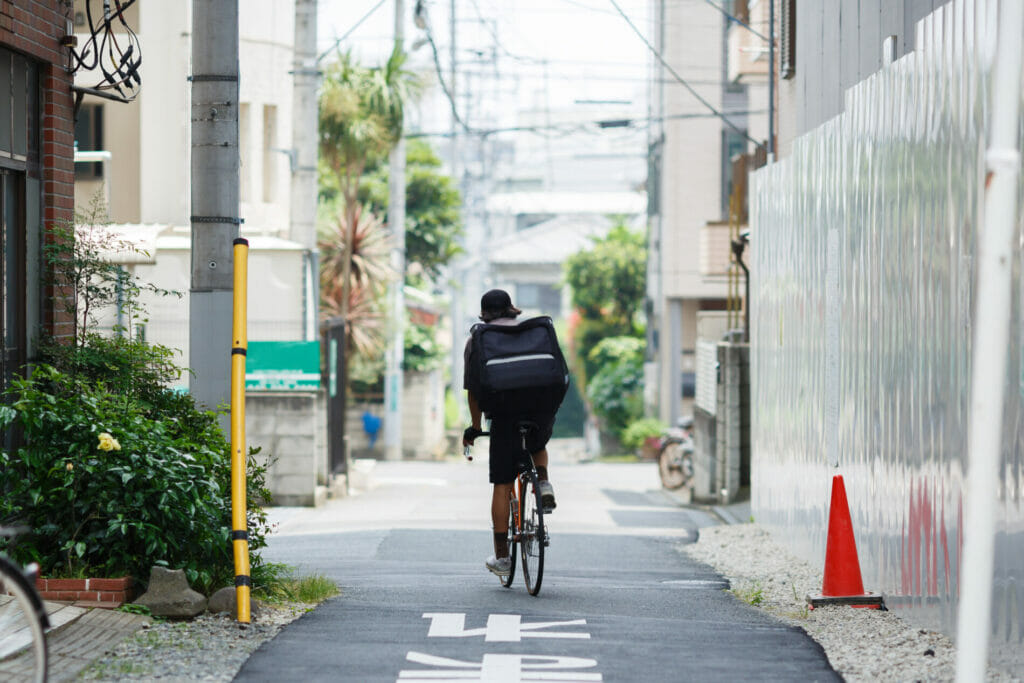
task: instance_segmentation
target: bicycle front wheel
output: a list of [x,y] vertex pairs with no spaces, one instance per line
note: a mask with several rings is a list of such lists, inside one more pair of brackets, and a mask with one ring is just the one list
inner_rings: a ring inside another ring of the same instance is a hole
[[0,634],[4,634],[3,646],[0,650],[0,662],[5,663],[5,669],[13,675],[11,680],[41,683],[46,680],[48,660],[44,625],[45,613],[40,613],[41,606],[37,601],[33,588],[14,565],[0,558]]
[[542,583],[544,563],[544,551],[547,540],[540,494],[537,487],[538,480],[536,472],[531,471],[525,480],[520,497],[520,514],[521,532],[519,541],[522,561],[522,571],[528,592],[534,596],[538,594]]

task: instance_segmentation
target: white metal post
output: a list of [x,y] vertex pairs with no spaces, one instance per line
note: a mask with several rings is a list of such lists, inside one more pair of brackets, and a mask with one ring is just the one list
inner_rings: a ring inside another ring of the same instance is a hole
[[984,205],[984,223],[980,233],[973,352],[963,554],[961,563],[958,614],[956,681],[968,683],[985,680],[989,640],[994,558],[994,541],[1002,442],[1006,356],[1008,352],[1012,294],[1013,244],[1017,220],[1017,193],[1020,162],[1018,126],[1021,68],[1021,37],[1024,30],[1024,4],[1018,0],[1003,0],[998,6],[998,43],[995,57],[989,147],[985,158],[990,174]]
[[[389,188],[388,225],[392,240],[392,266],[396,273],[396,279],[390,287],[389,292],[392,337],[386,359],[384,436],[385,440],[385,457],[389,460],[400,460],[402,456],[402,420],[405,313],[404,293],[405,251],[405,213],[406,191],[405,176],[406,148],[404,138],[400,137],[389,155]],[[395,49],[404,50],[404,0],[395,0]]]

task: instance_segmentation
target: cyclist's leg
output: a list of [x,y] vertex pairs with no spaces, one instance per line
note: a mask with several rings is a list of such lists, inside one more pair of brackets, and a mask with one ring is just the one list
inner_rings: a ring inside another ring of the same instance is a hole
[[553,416],[537,416],[534,421],[538,424],[539,428],[536,432],[527,437],[527,445],[531,452],[539,481],[538,489],[542,495],[544,511],[550,513],[555,509],[556,505],[553,488],[549,480],[548,465],[548,454],[546,446],[552,434],[554,418]]
[[491,511],[492,522],[494,531],[493,538],[495,553],[486,563],[488,569],[500,576],[507,576],[511,568],[510,551],[508,539],[509,505],[512,495],[516,473],[515,465],[520,445],[511,432],[511,426],[507,421],[492,418],[489,458],[490,481],[493,485]]
[[511,499],[514,483],[494,484],[492,496],[491,513],[494,532],[494,538],[495,556],[500,558],[509,556],[508,537],[509,513],[509,503]]

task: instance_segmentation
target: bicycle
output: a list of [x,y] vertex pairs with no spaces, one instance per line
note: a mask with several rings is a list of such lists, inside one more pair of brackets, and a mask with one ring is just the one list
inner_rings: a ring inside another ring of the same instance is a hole
[[[50,627],[49,619],[43,602],[34,586],[39,566],[33,563],[23,570],[7,557],[0,555],[0,646],[0,662],[20,655],[27,649],[32,653],[25,659],[28,666],[26,680],[42,683],[47,680],[48,656],[46,632]],[[0,527],[0,537],[12,538],[24,532],[23,528]]]
[[[516,428],[520,435],[522,444],[521,458],[517,464],[517,473],[509,506],[508,541],[511,565],[508,576],[498,578],[505,588],[511,587],[515,574],[517,545],[522,559],[522,573],[529,594],[535,596],[539,593],[543,577],[544,561],[544,549],[549,546],[550,540],[544,522],[544,513],[538,488],[538,475],[531,455],[526,444],[527,434],[540,428],[533,422],[524,421],[516,423]],[[465,452],[467,459],[472,460],[468,445]],[[489,436],[490,432],[479,432],[477,436]]]
[[675,429],[670,429],[662,436],[658,456],[659,475],[663,486],[667,489],[677,489],[689,482],[693,475],[693,457],[694,447],[692,435],[692,418],[686,417],[679,420],[679,427]]

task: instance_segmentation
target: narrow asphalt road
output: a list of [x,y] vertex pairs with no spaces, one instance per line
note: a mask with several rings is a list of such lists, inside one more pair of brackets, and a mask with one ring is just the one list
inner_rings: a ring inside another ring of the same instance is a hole
[[728,681],[750,680],[807,681],[839,680],[818,645],[800,631],[769,618],[723,590],[728,584],[708,566],[693,562],[677,548],[696,539],[700,529],[718,522],[700,510],[680,508],[660,492],[654,464],[554,464],[551,469],[559,507],[550,517],[551,538],[540,596],[528,596],[520,576],[508,590],[482,567],[491,550],[486,463],[377,463],[367,491],[319,509],[278,509],[274,515],[280,526],[264,557],[298,566],[302,572],[319,572],[336,580],[343,592],[284,629],[250,658],[235,680],[244,681]]

